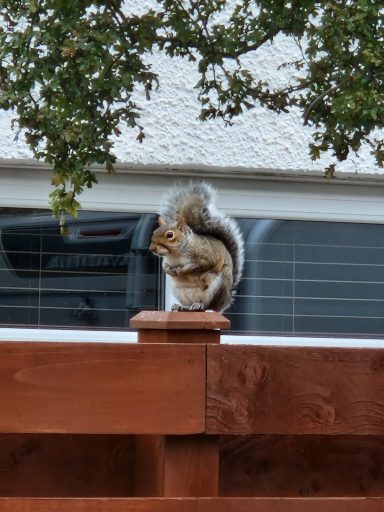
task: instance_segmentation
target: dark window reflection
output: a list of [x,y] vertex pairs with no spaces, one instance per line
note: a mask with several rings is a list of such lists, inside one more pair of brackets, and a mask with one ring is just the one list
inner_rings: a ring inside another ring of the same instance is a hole
[[380,225],[348,223],[243,219],[239,221],[246,240],[246,260],[244,277],[239,287],[237,298],[228,315],[232,321],[232,330],[251,333],[289,335],[384,336],[384,226]]
[[160,284],[158,260],[148,251],[150,236],[155,226],[156,216],[149,214],[125,214],[81,212],[78,219],[68,222],[68,235],[60,235],[57,219],[52,219],[51,213],[33,213],[25,211],[6,209],[0,213],[0,326],[61,327],[110,328],[127,329],[129,319],[141,309],[158,309],[160,305]]

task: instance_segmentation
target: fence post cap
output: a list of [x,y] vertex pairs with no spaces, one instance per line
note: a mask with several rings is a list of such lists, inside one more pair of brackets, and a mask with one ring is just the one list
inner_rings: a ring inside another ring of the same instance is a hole
[[230,329],[230,321],[220,313],[212,311],[203,312],[155,311],[142,311],[130,319],[129,326],[135,329],[161,329],[165,330],[174,329],[194,329],[203,330],[226,329]]

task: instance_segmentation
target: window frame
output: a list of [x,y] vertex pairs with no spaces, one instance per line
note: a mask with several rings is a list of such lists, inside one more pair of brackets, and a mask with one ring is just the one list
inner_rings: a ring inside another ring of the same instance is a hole
[[[233,217],[342,222],[350,222],[384,224],[383,182],[378,176],[354,177],[347,175],[327,181],[321,175],[314,173],[306,175],[282,173],[278,174],[254,172],[244,169],[232,169],[162,168],[139,166],[135,168],[123,166],[112,176],[96,168],[99,184],[90,190],[86,190],[80,199],[84,210],[119,212],[157,213],[163,196],[175,182],[206,179],[218,189],[218,207]],[[28,161],[0,161],[0,207],[48,208],[48,194],[52,189],[50,182],[51,170],[46,166]],[[71,341],[76,342],[93,341],[121,343],[137,341],[136,333],[125,331],[95,331],[63,329],[0,328],[0,340],[35,341]],[[226,343],[240,343],[266,345],[317,346],[384,347],[384,339],[345,338],[341,337],[294,337],[247,335],[224,335],[222,341]],[[168,283],[165,292],[165,304],[168,309],[173,301]]]

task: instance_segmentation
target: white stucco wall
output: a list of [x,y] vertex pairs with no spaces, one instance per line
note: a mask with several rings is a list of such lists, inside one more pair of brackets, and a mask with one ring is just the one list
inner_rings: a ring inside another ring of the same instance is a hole
[[[158,53],[149,57],[154,70],[160,74],[160,89],[153,92],[151,101],[146,101],[141,91],[136,92],[136,100],[143,109],[142,118],[146,137],[141,145],[136,139],[137,132],[131,129],[124,129],[115,146],[119,162],[128,165],[157,165],[193,167],[212,166],[228,170],[239,167],[254,170],[305,172],[314,170],[321,171],[333,160],[328,155],[315,162],[310,159],[308,152],[311,129],[303,126],[302,115],[300,111],[278,115],[260,107],[246,112],[234,121],[234,126],[225,127],[221,120],[202,122],[197,120],[200,106],[197,100],[197,90],[193,88],[199,78],[193,64],[181,58],[170,59]],[[280,36],[273,45],[266,45],[259,54],[246,56],[246,63],[260,78],[269,79],[272,84],[290,77],[290,69],[277,71],[277,66],[283,62],[292,61],[298,54],[297,45]],[[20,134],[18,142],[13,140],[16,132],[11,129],[12,113],[0,112],[0,159],[29,159],[31,155]],[[361,158],[351,158],[337,169],[355,173],[375,173],[379,172],[367,147],[361,154]],[[156,6],[156,2],[147,0],[142,3],[127,1],[127,9],[144,9],[144,5]]]

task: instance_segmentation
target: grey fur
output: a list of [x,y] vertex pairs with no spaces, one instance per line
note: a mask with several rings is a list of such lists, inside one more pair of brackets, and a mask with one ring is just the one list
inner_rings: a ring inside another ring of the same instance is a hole
[[218,211],[215,205],[216,195],[216,191],[212,186],[205,182],[192,183],[188,186],[178,186],[173,188],[164,199],[163,205],[160,211],[160,215],[164,218],[167,224],[175,224],[183,217],[187,225],[191,228],[193,232],[202,235],[208,235],[216,238],[222,241],[230,254],[233,262],[233,291],[238,284],[242,275],[244,263],[244,243],[242,235],[238,226],[235,220]]

